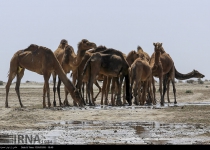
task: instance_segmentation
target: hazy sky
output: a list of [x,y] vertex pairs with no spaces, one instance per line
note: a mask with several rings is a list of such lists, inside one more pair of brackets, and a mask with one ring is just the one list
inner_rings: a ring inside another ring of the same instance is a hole
[[[83,39],[87,39],[99,45],[103,45],[109,48],[114,48],[128,54],[131,50],[135,50],[139,44],[150,56],[154,50],[153,42],[162,42],[165,50],[173,59],[177,70],[182,73],[187,73],[195,69],[204,74],[206,79],[210,80],[210,0],[17,0],[0,0],[0,42],[1,46],[0,51],[0,80],[7,82],[7,74],[9,70],[10,60],[16,51],[27,47],[31,44],[35,44],[47,47],[54,51],[57,49],[61,39],[67,39],[69,44],[73,46],[76,54],[77,50],[77,43]],[[25,82],[27,80],[31,81],[44,82],[43,76],[33,72],[26,70],[21,82]],[[14,78],[13,82],[17,81]]]

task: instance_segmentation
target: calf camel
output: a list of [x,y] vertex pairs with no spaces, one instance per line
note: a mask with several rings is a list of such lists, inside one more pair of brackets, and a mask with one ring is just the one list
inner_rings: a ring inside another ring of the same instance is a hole
[[[137,47],[137,51],[139,54],[143,54],[147,61],[150,62],[151,56],[150,58],[149,54],[144,51],[141,46],[138,45]],[[156,90],[155,85],[155,81],[154,77],[152,77],[152,81],[153,91],[153,97],[156,102],[156,98],[154,90],[155,92]],[[148,98],[147,102],[148,104],[152,103],[152,100],[149,98],[152,98],[149,92],[148,94]]]
[[[93,92],[89,90],[92,90],[93,82],[95,81],[96,77],[98,74],[102,74],[106,76],[111,76],[109,77],[117,78],[116,81],[118,91],[117,96],[117,105],[122,105],[121,98],[121,89],[122,81],[125,77],[126,85],[126,99],[128,102],[130,106],[131,104],[131,98],[130,85],[130,81],[128,71],[129,66],[122,52],[119,51],[114,49],[109,48],[101,52],[94,53],[89,59],[86,63],[86,64],[83,70],[83,75],[88,69],[89,73],[89,78],[90,76],[88,83],[88,97],[90,100],[90,93],[92,93]],[[121,75],[120,82],[118,79]],[[112,105],[114,105],[113,102]]]
[[[152,69],[145,57],[143,56],[144,57],[137,58],[132,64],[130,68],[131,87],[133,90],[135,101],[134,99],[136,105],[138,105],[140,101],[140,105],[144,105],[144,104],[146,100],[146,94],[148,90],[150,93],[151,97],[152,95],[151,86],[152,76]],[[153,97],[152,97],[152,101],[154,105],[154,102]],[[141,84],[143,85],[141,88]],[[141,93],[141,89],[142,87],[142,91]],[[133,86],[134,84],[134,88]],[[149,90],[148,89],[149,87]]]
[[168,80],[171,80],[173,86],[174,100],[175,105],[176,103],[176,97],[175,80],[175,74],[174,63],[172,59],[164,50],[162,46],[162,43],[153,43],[154,47],[154,52],[151,57],[150,62],[150,66],[152,66],[152,72],[153,76],[158,77],[159,79],[159,89],[161,100],[160,104],[163,105],[164,105],[164,100],[162,88],[163,82],[163,76],[166,74],[168,74]]
[[[55,55],[58,59],[63,69],[66,74],[72,71],[73,73],[76,72],[77,68],[80,64],[84,56],[86,51],[93,48],[96,48],[96,44],[87,40],[88,39],[82,39],[78,44],[78,46],[77,55],[76,55],[72,46],[68,45],[66,45],[61,48],[60,49],[60,44],[58,48],[54,53]],[[54,87],[53,85],[54,97],[54,106],[56,106],[55,95],[56,90],[55,86],[56,80],[56,74],[55,72],[51,75],[53,75],[53,79]],[[58,82],[57,89],[60,105],[60,106],[62,105],[60,95],[60,89],[61,81],[59,78]],[[69,91],[65,90],[65,96],[64,105],[69,105],[67,97],[68,96],[68,92]],[[76,80],[76,79],[74,75],[73,75],[73,83],[75,86]]]
[[15,89],[19,100],[20,106],[23,107],[23,105],[21,101],[20,96],[19,88],[21,80],[24,74],[24,70],[27,69],[31,71],[35,72],[41,75],[43,75],[44,79],[43,94],[43,108],[46,108],[45,97],[47,91],[48,105],[49,108],[51,106],[50,99],[49,80],[51,73],[55,71],[56,73],[64,84],[66,88],[70,93],[74,101],[78,103],[78,105],[83,106],[82,100],[76,88],[68,78],[67,78],[65,73],[60,64],[51,50],[45,47],[36,45],[35,44],[31,44],[28,48],[21,50],[17,51],[13,56],[10,62],[10,67],[8,75],[8,81],[6,85],[6,98],[5,107],[9,107],[8,104],[8,97],[9,89],[12,81],[16,76],[16,85]]

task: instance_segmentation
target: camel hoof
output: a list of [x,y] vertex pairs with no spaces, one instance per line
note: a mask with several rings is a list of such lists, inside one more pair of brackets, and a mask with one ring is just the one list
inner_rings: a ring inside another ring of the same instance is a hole
[[174,104],[177,104],[177,102],[174,102]]
[[56,102],[53,102],[53,106],[56,107]]

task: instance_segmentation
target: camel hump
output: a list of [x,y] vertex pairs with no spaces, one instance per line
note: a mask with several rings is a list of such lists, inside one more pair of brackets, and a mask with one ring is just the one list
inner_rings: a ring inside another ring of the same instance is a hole
[[94,53],[91,57],[90,61],[96,61],[101,59],[101,57],[100,53],[96,52],[98,53]]

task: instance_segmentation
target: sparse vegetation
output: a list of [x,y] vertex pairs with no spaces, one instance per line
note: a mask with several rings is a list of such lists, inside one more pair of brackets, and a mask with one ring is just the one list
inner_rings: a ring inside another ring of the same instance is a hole
[[3,85],[3,81],[0,81],[0,85]]
[[182,80],[178,80],[178,83],[183,83],[183,81]]
[[192,93],[194,92],[190,90],[186,90],[185,94],[186,93]]
[[190,79],[192,80],[188,80],[185,82],[190,83],[192,83],[190,84],[194,83],[194,80]]
[[198,82],[198,84],[203,84],[204,83],[199,77]]

